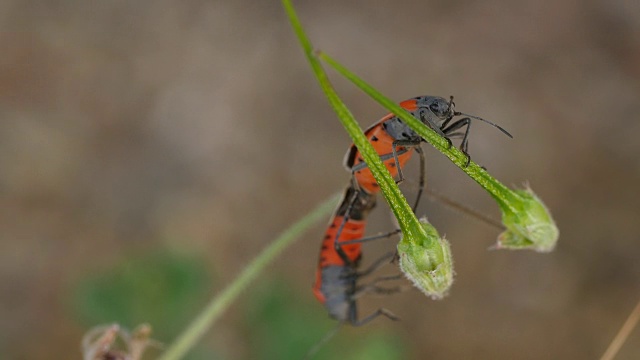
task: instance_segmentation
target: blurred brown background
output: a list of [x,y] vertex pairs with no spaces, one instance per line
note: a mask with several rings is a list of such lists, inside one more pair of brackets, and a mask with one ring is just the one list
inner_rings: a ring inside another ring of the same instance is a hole
[[[156,249],[172,249],[202,256],[219,281],[203,291],[211,295],[232,279],[277,234],[317,204],[344,187],[349,177],[340,164],[349,140],[315,82],[278,1],[48,1],[0,1],[0,350],[6,359],[79,359],[79,340],[89,326],[74,315],[72,294],[79,280]],[[587,359],[600,357],[639,297],[640,257],[640,2],[624,1],[355,1],[293,2],[313,41],[390,97],[399,101],[417,95],[455,95],[458,109],[498,122],[516,137],[512,141],[480,122],[474,125],[470,149],[475,159],[506,185],[520,186],[527,181],[553,212],[561,232],[558,249],[550,254],[487,251],[498,231],[427,200],[420,209],[452,243],[458,277],[449,297],[436,303],[413,291],[390,297],[363,300],[363,313],[384,305],[404,320],[396,323],[381,319],[361,329],[344,330],[357,335],[384,328],[405,340],[408,358],[455,359]],[[324,224],[319,224],[280,258],[264,276],[282,279],[295,290],[295,301],[314,303],[310,289]],[[498,217],[497,207],[483,191],[441,155],[428,150],[428,186],[479,211]],[[243,315],[241,305],[234,306],[204,340],[228,359],[248,358],[252,341],[236,323]],[[348,82],[331,73],[336,87],[364,128],[386,113]],[[622,350],[618,359],[640,359],[640,333],[636,330]],[[372,219],[371,232],[393,228],[382,200]],[[384,242],[367,245],[368,260],[394,246]],[[203,301],[189,311],[196,315]]]

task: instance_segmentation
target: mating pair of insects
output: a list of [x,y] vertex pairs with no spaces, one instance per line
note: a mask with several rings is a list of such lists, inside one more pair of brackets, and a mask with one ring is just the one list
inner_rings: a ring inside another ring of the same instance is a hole
[[[352,174],[352,181],[331,220],[322,243],[314,288],[314,294],[334,319],[356,326],[361,326],[381,315],[396,320],[396,316],[386,309],[381,308],[360,320],[357,313],[356,299],[362,292],[392,292],[395,290],[377,287],[375,281],[367,285],[358,284],[359,279],[369,274],[393,256],[388,255],[378,260],[369,268],[359,272],[359,264],[362,257],[362,242],[374,238],[363,239],[368,214],[375,206],[379,186],[355,145],[351,145],[346,155],[344,165]],[[365,135],[380,157],[388,171],[399,183],[404,179],[402,169],[415,150],[420,156],[420,177],[417,198],[412,208],[415,213],[424,188],[424,154],[419,145],[425,140],[393,114],[388,114],[365,131]],[[508,132],[499,126],[479,117],[462,113],[455,110],[455,104],[452,96],[449,100],[434,96],[420,96],[399,103],[403,108],[447,140],[451,146],[451,138],[461,138],[460,149],[467,158],[467,166],[470,162],[468,151],[468,142],[471,120],[475,119],[483,121],[495,127],[511,138]],[[400,231],[396,231],[389,234],[377,237],[386,237]]]

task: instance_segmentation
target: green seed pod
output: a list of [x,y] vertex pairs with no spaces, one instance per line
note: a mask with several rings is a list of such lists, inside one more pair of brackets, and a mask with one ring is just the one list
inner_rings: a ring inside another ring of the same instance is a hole
[[441,238],[437,231],[427,220],[423,218],[419,221],[426,234],[426,237],[420,236],[413,238],[404,235],[398,244],[397,249],[400,261],[400,269],[414,284],[418,288],[428,296],[434,299],[441,299],[446,295],[453,281],[453,265],[449,243],[443,238]]
[[549,252],[553,250],[557,242],[559,235],[559,231],[548,210],[539,198],[538,198],[529,187],[523,190],[515,190],[514,193],[518,196],[519,201],[511,203],[512,208],[518,210],[514,212],[505,207],[501,207],[503,214],[502,221],[507,230],[500,234],[498,238],[497,248],[514,249],[532,249],[539,252]]

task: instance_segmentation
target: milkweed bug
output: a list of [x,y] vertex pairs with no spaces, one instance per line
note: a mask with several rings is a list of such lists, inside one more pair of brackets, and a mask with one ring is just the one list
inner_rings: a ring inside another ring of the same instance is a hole
[[314,293],[318,300],[324,304],[330,316],[342,322],[348,321],[352,326],[359,326],[367,323],[379,315],[384,315],[394,320],[398,319],[391,312],[385,309],[380,309],[363,319],[358,319],[356,303],[356,298],[359,294],[367,292],[390,293],[396,290],[379,288],[373,283],[366,285],[358,285],[358,280],[362,277],[368,275],[392,258],[391,254],[378,259],[369,269],[359,272],[358,268],[361,260],[361,248],[366,222],[366,216],[375,206],[375,196],[349,186],[328,227],[322,244],[314,288]]
[[[363,319],[358,319],[355,297],[361,291],[390,292],[372,284],[365,286],[357,284],[359,278],[371,273],[384,262],[385,258],[381,258],[368,269],[362,272],[357,271],[362,256],[361,243],[367,240],[363,238],[366,224],[366,216],[375,207],[377,194],[379,187],[355,145],[351,145],[345,157],[344,165],[353,175],[352,181],[335,213],[325,234],[321,249],[315,284],[313,288],[315,296],[323,303],[332,317],[342,322],[347,321],[355,326],[360,326],[381,315],[396,320],[395,315],[385,309],[380,309]],[[414,150],[420,154],[420,178],[418,194],[413,209],[415,213],[424,188],[425,160],[420,145],[423,139],[393,114],[388,114],[364,132],[393,178],[398,177],[398,182],[403,181],[402,168],[410,158]],[[468,150],[468,139],[471,119],[477,119],[488,123],[497,128],[510,137],[509,133],[499,126],[479,117],[455,111],[453,97],[448,101],[444,98],[432,96],[419,96],[399,103],[402,107],[442,136],[451,144],[449,137],[462,137],[460,148],[470,161]],[[465,116],[464,118],[453,120],[456,116]],[[387,237],[399,231],[396,231],[381,237]],[[457,131],[466,126],[464,133]]]
[[[402,102],[399,105],[446,139],[451,146],[451,137],[463,137],[459,148],[467,157],[467,166],[470,162],[470,156],[468,152],[468,138],[472,119],[476,119],[487,123],[495,127],[508,136],[513,137],[501,127],[489,121],[479,117],[462,113],[455,110],[455,104],[452,96],[448,101],[442,97],[432,96],[419,96]],[[398,176],[398,182],[403,181],[402,169],[412,155],[414,149],[419,147],[423,139],[398,117],[391,113],[385,116],[366,130],[365,134],[373,146],[388,170],[394,178]],[[352,144],[347,153],[344,160],[344,165],[353,175],[360,188],[370,193],[377,193],[379,188],[358,149]],[[457,132],[465,127],[464,132]],[[458,116],[465,117],[454,120]]]

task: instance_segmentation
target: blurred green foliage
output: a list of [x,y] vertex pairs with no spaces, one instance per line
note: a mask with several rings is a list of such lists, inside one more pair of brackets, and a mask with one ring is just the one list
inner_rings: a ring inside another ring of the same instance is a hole
[[[212,280],[204,259],[195,256],[166,251],[153,253],[136,258],[129,259],[101,273],[89,275],[76,286],[73,302],[73,312],[87,328],[106,323],[118,323],[127,328],[132,329],[142,323],[150,324],[153,330],[152,337],[164,343],[172,341],[204,305],[213,287]],[[211,358],[211,354],[191,358]]]
[[[310,293],[305,295],[296,292],[285,283],[278,281],[267,281],[257,286],[248,303],[244,325],[249,334],[250,342],[249,347],[251,352],[249,358],[270,360],[291,359],[301,359],[336,326],[337,322],[329,318],[322,305],[312,300]],[[335,336],[320,348],[313,358],[314,360],[333,359],[356,360],[362,359],[373,360],[385,360],[406,359],[407,348],[399,338],[382,331],[372,332],[366,326],[358,329],[348,329],[350,325],[346,325]]]

